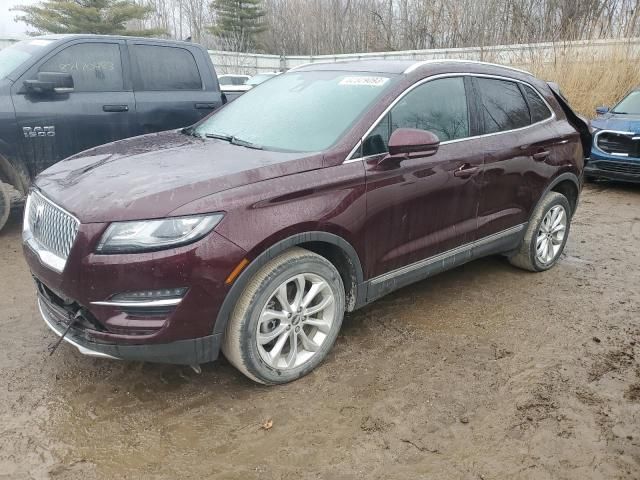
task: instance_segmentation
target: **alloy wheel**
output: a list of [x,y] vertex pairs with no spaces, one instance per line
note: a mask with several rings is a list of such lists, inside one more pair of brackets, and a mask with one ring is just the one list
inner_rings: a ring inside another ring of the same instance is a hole
[[329,334],[336,315],[336,303],[332,289],[326,280],[317,274],[306,273],[296,275],[285,281],[274,290],[262,310],[257,325],[257,347],[262,360],[273,368],[281,370],[296,368],[310,360],[320,349]]
[[567,216],[565,208],[561,205],[554,205],[546,214],[541,223],[536,239],[536,257],[539,262],[544,265],[548,265],[554,261],[558,255],[562,247],[566,232],[567,226]]

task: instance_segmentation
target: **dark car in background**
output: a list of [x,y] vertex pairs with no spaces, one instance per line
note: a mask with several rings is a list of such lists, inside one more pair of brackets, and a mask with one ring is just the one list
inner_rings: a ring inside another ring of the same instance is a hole
[[584,157],[592,138],[563,99],[545,83],[522,71],[473,61],[370,61],[310,65],[287,72],[253,89],[193,127],[116,142],[83,152],[51,167],[39,176],[28,198],[24,223],[24,253],[37,284],[40,313],[50,328],[83,353],[104,358],[129,359],[197,365],[217,359],[220,350],[242,373],[263,384],[291,382],[312,370],[327,356],[338,334],[345,314],[399,288],[486,255],[505,254],[514,265],[535,272],[551,269],[563,251],[581,190]]
[[632,182],[640,182],[640,89],[636,88],[630,92],[615,106],[610,110],[606,107],[599,107],[596,111],[598,115],[591,123],[594,136],[590,159],[585,168],[585,174],[588,179],[603,179]]
[[191,125],[222,105],[222,98],[214,68],[207,52],[202,46],[190,43],[143,38],[89,35],[51,35],[24,40],[0,51],[0,229],[4,224],[9,213],[9,204],[25,194],[31,181],[38,173],[62,159],[83,150],[119,139]]

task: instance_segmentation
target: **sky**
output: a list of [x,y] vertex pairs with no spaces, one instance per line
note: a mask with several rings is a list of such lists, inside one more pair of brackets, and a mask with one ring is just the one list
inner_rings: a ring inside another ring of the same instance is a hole
[[35,3],[39,0],[0,0],[0,37],[7,35],[13,36],[18,35],[25,35],[28,27],[23,23],[14,22],[14,18],[17,14],[17,12],[11,12],[10,9],[18,5],[26,5]]

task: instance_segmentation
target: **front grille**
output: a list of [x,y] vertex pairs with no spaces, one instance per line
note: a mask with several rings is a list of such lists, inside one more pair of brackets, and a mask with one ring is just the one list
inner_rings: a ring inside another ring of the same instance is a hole
[[598,134],[597,143],[598,148],[608,154],[640,158],[640,138],[633,135],[627,135],[620,133],[606,131]]
[[30,196],[28,202],[27,220],[29,229],[32,236],[39,245],[44,249],[52,253],[56,256],[66,261],[77,234],[79,224],[78,220],[59,207],[54,204],[43,196],[38,191],[33,191]]
[[603,161],[598,161],[596,166],[600,169],[604,171],[608,171],[618,173],[631,174],[636,175],[640,175],[640,163],[636,164],[628,163],[615,162]]

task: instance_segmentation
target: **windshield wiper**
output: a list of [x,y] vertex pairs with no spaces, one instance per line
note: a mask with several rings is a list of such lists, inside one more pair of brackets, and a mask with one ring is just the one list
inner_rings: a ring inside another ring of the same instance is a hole
[[626,112],[612,111],[610,112],[614,114],[620,114],[627,115],[630,113]]
[[261,150],[264,148],[263,147],[259,145],[245,140],[239,139],[237,137],[233,136],[230,141],[232,144],[240,146],[245,146],[243,147],[254,149]]
[[222,134],[214,133],[207,133],[204,135],[208,138],[211,138],[223,140],[235,145],[242,146],[254,149],[261,150],[264,148],[257,144],[244,140],[238,138],[234,136]]
[[205,136],[207,138],[211,138],[218,139],[226,141],[231,142],[233,138],[233,136],[221,134],[213,133],[206,133]]

